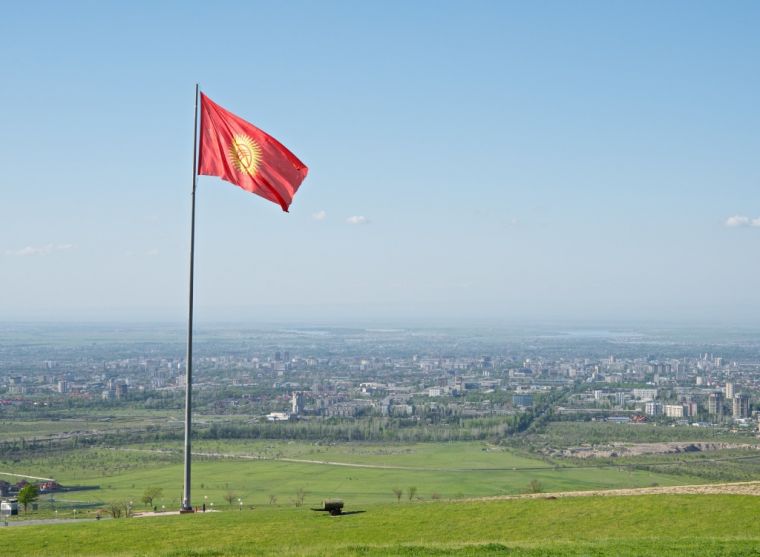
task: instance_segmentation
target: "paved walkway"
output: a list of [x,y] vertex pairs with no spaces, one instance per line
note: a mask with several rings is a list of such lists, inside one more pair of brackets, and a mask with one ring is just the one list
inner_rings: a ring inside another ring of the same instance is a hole
[[[94,518],[83,518],[79,519],[67,518],[56,519],[52,518],[49,519],[13,520],[4,521],[0,518],[0,529],[6,527],[44,525],[50,525],[70,523],[93,522],[98,520]],[[133,518],[171,516],[180,515],[179,511],[169,511],[157,512],[148,511],[144,512],[135,512],[132,517]],[[100,520],[112,520],[111,516],[103,516]],[[221,512],[217,510],[207,509],[206,513]],[[200,510],[197,514],[203,514]]]
[[[151,511],[141,512],[137,512],[133,513],[133,518],[164,516],[176,515],[181,514],[178,510],[176,511],[167,511],[155,512]],[[217,510],[208,509],[205,511],[206,513],[219,512]],[[203,511],[199,510],[197,514],[203,514]]]
[[44,525],[71,523],[92,522],[97,520],[93,518],[71,519],[58,519],[52,518],[50,519],[15,520],[7,520],[9,521],[0,520],[0,528],[5,527]]

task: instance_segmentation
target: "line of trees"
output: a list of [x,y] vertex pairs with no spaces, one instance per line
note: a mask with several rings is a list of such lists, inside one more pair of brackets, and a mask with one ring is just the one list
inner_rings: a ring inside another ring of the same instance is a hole
[[379,419],[322,421],[249,424],[212,424],[208,429],[197,431],[196,435],[202,439],[264,439],[352,441],[436,442],[484,440],[497,440],[526,429],[532,421],[532,417],[523,417],[523,413],[515,415],[491,418],[461,419],[455,424],[428,424],[417,421],[392,418]]

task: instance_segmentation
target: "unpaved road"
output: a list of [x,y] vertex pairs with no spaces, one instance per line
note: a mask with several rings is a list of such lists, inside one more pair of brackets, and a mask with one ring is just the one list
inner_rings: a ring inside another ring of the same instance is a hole
[[531,494],[477,498],[477,500],[496,500],[534,498],[541,499],[567,497],[612,496],[625,496],[667,494],[695,494],[699,495],[718,494],[734,494],[760,496],[760,481],[752,481],[748,482],[741,482],[714,484],[705,484],[635,488],[614,489],[606,490],[572,491]]

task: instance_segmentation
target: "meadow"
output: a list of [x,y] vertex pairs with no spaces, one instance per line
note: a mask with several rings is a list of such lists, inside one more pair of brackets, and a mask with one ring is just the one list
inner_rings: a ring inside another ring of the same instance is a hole
[[50,438],[50,437],[80,435],[84,433],[104,433],[124,431],[136,431],[143,432],[151,428],[166,428],[172,426],[176,429],[183,427],[183,422],[176,417],[176,412],[123,409],[113,409],[108,412],[87,412],[83,411],[75,412],[59,410],[51,417],[32,419],[9,418],[0,420],[0,441],[15,441]]
[[[462,442],[442,444],[318,444],[277,441],[203,441],[194,444],[192,487],[194,505],[214,503],[217,508],[225,505],[224,496],[232,492],[246,507],[264,505],[270,508],[293,505],[298,491],[303,491],[305,505],[314,505],[325,498],[340,497],[353,506],[396,501],[395,488],[403,491],[403,500],[408,500],[412,490],[414,500],[451,499],[518,494],[533,490],[550,491],[578,490],[700,483],[700,479],[686,475],[667,475],[654,470],[636,470],[612,465],[604,468],[560,466],[512,449],[475,442]],[[64,485],[83,485],[100,486],[97,490],[80,491],[54,495],[55,503],[47,496],[42,496],[40,512],[73,509],[78,503],[82,506],[115,501],[139,501],[146,488],[160,487],[164,497],[155,503],[159,508],[177,509],[182,490],[182,454],[178,442],[113,448],[91,448],[54,452],[25,459],[0,460],[0,478],[13,479],[2,474],[9,473],[54,478]]]
[[137,556],[313,556],[336,555],[355,556],[416,555],[613,556],[674,555],[733,556],[760,554],[760,536],[755,525],[760,499],[751,496],[731,495],[658,495],[653,496],[520,499],[495,501],[417,502],[374,504],[347,507],[355,513],[334,517],[304,508],[287,507],[140,518],[130,518],[39,526],[12,527],[0,531],[0,550],[18,555]]

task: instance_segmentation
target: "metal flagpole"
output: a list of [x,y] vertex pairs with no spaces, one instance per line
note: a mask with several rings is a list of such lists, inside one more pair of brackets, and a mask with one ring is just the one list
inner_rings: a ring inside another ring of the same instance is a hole
[[185,417],[184,456],[184,485],[183,498],[180,512],[193,512],[191,501],[191,421],[192,381],[192,346],[193,324],[193,292],[194,258],[195,220],[195,201],[197,170],[198,112],[199,84],[196,84],[195,93],[194,137],[193,150],[193,163],[190,248],[189,271],[189,302],[186,371]]

